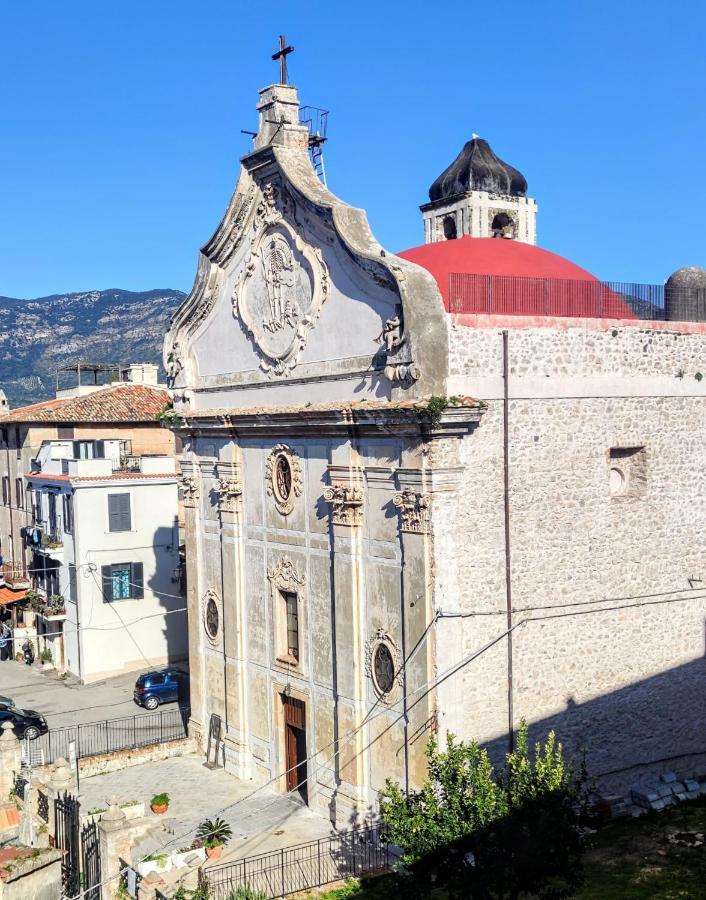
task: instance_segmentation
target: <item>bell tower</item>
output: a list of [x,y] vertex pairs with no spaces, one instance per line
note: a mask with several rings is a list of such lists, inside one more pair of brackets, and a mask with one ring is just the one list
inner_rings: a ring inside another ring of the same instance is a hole
[[463,236],[509,239],[536,245],[536,202],[527,196],[527,181],[519,171],[498,158],[487,142],[474,134],[454,162],[435,180],[429,191],[430,202],[420,207],[424,219],[425,243],[454,239]]

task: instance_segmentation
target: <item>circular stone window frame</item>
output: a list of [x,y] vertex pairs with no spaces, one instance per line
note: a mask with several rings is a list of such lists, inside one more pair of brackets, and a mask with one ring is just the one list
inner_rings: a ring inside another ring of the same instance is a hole
[[[222,612],[222,606],[219,595],[214,589],[209,589],[202,598],[202,617],[204,632],[209,643],[214,647],[219,645],[222,631],[222,623],[223,619]],[[208,620],[208,612],[210,604],[214,605],[217,612],[218,619],[218,623],[215,635],[210,631]]]
[[[298,457],[294,450],[285,444],[277,444],[272,450],[267,458],[265,475],[267,495],[273,497],[277,510],[283,515],[288,515],[293,511],[296,501],[301,495],[303,491],[303,481],[301,465]],[[283,458],[287,461],[291,476],[291,489],[287,498],[282,497],[277,487],[277,472],[279,460]]]
[[[401,667],[401,658],[398,646],[389,634],[382,629],[378,629],[366,645],[366,674],[370,678],[376,695],[384,704],[391,704],[397,701],[400,691],[403,675]],[[378,682],[375,672],[375,662],[378,650],[383,644],[390,654],[394,669],[392,686],[385,692]]]

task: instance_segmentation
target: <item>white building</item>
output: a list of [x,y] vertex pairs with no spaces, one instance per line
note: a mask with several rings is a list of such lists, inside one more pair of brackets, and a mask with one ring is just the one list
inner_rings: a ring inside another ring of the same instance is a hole
[[186,618],[180,590],[177,477],[174,457],[163,455],[125,457],[123,442],[117,438],[85,441],[59,440],[44,442],[27,478],[33,524],[25,528],[24,541],[34,550],[32,567],[39,593],[38,631],[40,648],[47,647],[57,668],[68,670],[87,682],[118,673],[173,662],[187,655]]

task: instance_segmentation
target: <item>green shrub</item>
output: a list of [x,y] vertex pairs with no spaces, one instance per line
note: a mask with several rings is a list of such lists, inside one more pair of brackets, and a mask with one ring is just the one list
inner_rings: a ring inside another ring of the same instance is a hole
[[428,777],[421,789],[406,797],[397,784],[388,781],[382,793],[382,817],[389,827],[388,840],[402,848],[406,872],[395,877],[394,892],[397,896],[427,897],[434,888],[443,888],[449,898],[517,897],[523,894],[555,898],[570,896],[582,881],[579,816],[586,799],[586,772],[573,779],[553,732],[530,752],[526,722],[520,723],[515,750],[506,756],[505,764],[496,775],[486,752],[475,743],[458,742],[449,734],[444,752],[431,740],[428,747]]
[[163,792],[153,796],[150,802],[150,806],[157,806],[168,805],[170,802],[170,798],[169,793]]
[[241,886],[233,889],[227,894],[225,900],[268,900],[268,894],[255,890],[249,887],[245,887]]

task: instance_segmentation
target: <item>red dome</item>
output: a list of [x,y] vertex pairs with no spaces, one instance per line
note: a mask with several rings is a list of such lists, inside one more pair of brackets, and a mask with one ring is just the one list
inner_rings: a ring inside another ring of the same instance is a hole
[[[560,256],[532,245],[512,240],[489,238],[475,238],[465,235],[458,239],[431,243],[400,252],[399,256],[426,268],[437,281],[447,310],[455,312],[484,312],[581,316],[601,316],[609,313],[611,317],[634,318],[634,313],[615,293],[606,288],[599,288],[600,281],[588,271]],[[479,291],[485,296],[484,279],[463,279],[464,275],[493,276],[493,308],[483,308],[486,301],[480,298]],[[577,282],[589,282],[597,287],[583,289]],[[458,306],[458,292],[463,295]],[[516,279],[530,279],[524,283]],[[603,311],[603,305],[611,307]]]

